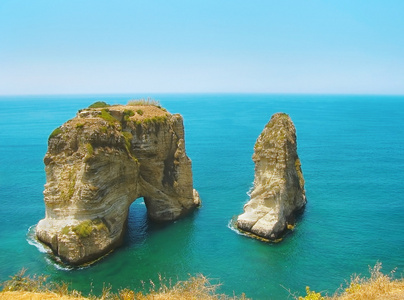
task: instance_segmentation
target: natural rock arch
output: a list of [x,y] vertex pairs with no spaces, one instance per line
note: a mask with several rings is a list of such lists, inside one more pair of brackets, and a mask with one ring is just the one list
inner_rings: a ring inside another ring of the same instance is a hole
[[36,232],[38,239],[49,245],[55,254],[68,263],[77,265],[91,261],[107,253],[121,243],[130,206],[136,199],[143,196],[149,217],[156,221],[169,221],[177,219],[191,211],[200,204],[199,194],[193,189],[191,162],[185,152],[183,120],[179,114],[172,115],[160,107],[152,105],[142,106],[112,106],[105,108],[95,108],[79,111],[76,117],[55,130],[49,137],[48,150],[44,159],[47,180],[44,192],[46,215],[37,225]]

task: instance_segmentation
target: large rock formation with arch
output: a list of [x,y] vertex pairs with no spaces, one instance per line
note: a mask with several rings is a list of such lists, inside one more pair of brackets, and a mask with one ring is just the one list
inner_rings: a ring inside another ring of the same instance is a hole
[[155,105],[118,105],[84,109],[78,112],[77,116],[53,131],[48,140],[48,150],[44,158],[46,177],[44,196],[46,215],[36,226],[36,234],[39,240],[50,246],[53,252],[67,263],[77,265],[89,262],[102,256],[121,244],[131,203],[142,196],[146,205],[149,217],[156,221],[168,221],[175,220],[187,214],[200,204],[199,194],[193,189],[191,161],[186,155],[185,146],[183,120],[181,115],[168,113],[165,109]]

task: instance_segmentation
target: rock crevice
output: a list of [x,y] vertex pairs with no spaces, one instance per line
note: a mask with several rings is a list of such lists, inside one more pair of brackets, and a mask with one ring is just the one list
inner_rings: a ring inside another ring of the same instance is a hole
[[168,113],[165,109],[153,105],[137,106],[113,106],[80,110],[76,117],[56,129],[49,137],[48,150],[44,159],[46,175],[44,194],[46,214],[36,227],[36,234],[39,240],[49,245],[56,255],[66,262],[76,265],[88,262],[107,253],[121,243],[130,206],[133,201],[140,197],[144,198],[149,217],[156,221],[169,221],[177,219],[191,211],[200,204],[199,194],[193,189],[191,161],[186,154],[185,149],[183,120],[181,115]]

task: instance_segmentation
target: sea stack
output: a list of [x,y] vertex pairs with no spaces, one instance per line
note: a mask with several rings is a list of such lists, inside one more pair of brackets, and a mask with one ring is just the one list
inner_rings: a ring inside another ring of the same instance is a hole
[[54,253],[69,264],[78,265],[92,261],[102,256],[121,244],[124,233],[130,205],[138,198],[143,197],[147,208],[148,216],[154,221],[172,221],[184,216],[200,205],[199,195],[193,188],[191,161],[186,154],[184,134],[183,119],[181,115],[169,113],[158,105],[148,105],[141,104],[110,106],[104,103],[98,103],[92,107],[79,111],[75,117],[53,131],[48,140],[48,150],[44,158],[46,177],[44,196],[46,215],[36,226],[36,234],[39,240],[50,246]]
[[254,153],[252,158],[255,164],[255,172],[254,185],[250,199],[244,207],[244,213],[238,216],[236,224],[240,230],[248,233],[254,237],[261,238],[272,241],[279,239],[288,229],[293,227],[296,215],[304,208],[306,201],[304,186],[304,181],[299,158],[297,153],[296,134],[295,127],[290,117],[284,113],[276,113],[266,125],[264,129],[258,138],[254,147]]

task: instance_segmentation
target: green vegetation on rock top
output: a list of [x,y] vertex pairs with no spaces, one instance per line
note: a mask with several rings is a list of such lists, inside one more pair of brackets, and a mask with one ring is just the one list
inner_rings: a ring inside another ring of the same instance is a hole
[[156,123],[161,123],[167,121],[167,119],[168,119],[166,115],[164,116],[155,116],[151,118],[147,118],[142,121],[146,124],[151,123],[158,124]]
[[112,116],[108,110],[109,109],[103,109],[102,108],[100,117],[106,121],[107,121],[112,124],[118,121],[116,120],[118,119],[116,119]]
[[61,132],[62,134],[62,130],[61,127],[56,127],[58,128],[54,129],[52,133],[50,134],[49,139],[50,139],[60,134]]
[[109,107],[110,105],[103,101],[98,101],[94,103],[89,106],[89,108],[98,108]]

